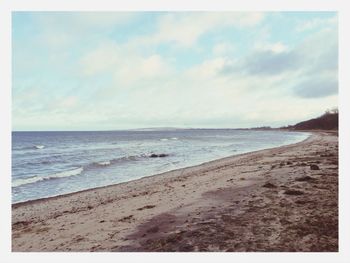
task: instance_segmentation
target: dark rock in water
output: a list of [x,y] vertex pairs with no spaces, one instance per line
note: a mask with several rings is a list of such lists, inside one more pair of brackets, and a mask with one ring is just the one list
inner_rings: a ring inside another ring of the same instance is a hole
[[152,154],[148,157],[152,158],[165,157],[170,156],[167,154],[161,153],[163,154]]
[[304,176],[302,177],[294,179],[297,181],[308,181],[315,180],[315,179],[309,176]]
[[312,164],[311,166],[310,164],[310,169],[313,170],[320,170],[319,166],[314,164]]
[[294,190],[291,189],[287,190],[283,193],[285,194],[290,195],[302,195],[305,193],[303,192],[298,190]]
[[287,164],[288,165],[292,165],[292,162],[288,161]]
[[270,188],[276,188],[277,186],[271,183],[266,183],[261,187]]

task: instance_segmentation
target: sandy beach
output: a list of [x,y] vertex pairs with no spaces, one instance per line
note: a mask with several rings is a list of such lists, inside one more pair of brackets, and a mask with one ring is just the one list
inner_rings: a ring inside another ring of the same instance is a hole
[[315,132],[306,140],[299,143],[230,157],[194,166],[119,184],[61,196],[16,204],[12,206],[12,251],[35,251],[39,252],[60,251],[232,251],[338,251],[338,133]]

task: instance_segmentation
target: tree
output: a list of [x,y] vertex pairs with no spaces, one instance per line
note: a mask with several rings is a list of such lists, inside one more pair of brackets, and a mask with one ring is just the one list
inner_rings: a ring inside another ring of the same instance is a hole
[[325,116],[326,115],[331,115],[338,114],[338,108],[336,107],[331,108],[333,109],[327,109],[323,115]]

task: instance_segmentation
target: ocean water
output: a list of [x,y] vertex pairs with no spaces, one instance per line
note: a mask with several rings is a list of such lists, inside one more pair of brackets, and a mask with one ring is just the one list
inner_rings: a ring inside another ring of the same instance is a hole
[[[147,176],[194,165],[216,159],[257,150],[289,144],[301,141],[309,137],[308,133],[280,131],[263,131],[220,129],[187,129],[183,130],[151,130],[80,132],[12,132],[12,199],[13,203],[53,196],[132,180]],[[152,154],[165,154],[165,157],[151,158]]]

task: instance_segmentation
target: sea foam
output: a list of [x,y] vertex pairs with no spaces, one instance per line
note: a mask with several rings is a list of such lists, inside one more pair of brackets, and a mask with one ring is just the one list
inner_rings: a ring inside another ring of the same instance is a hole
[[101,161],[103,162],[98,162],[97,165],[102,166],[107,166],[111,164],[111,162],[109,161]]
[[42,149],[46,146],[42,145],[35,145],[34,148],[37,149]]
[[17,187],[23,185],[35,183],[41,181],[47,180],[60,178],[73,176],[81,174],[83,172],[83,168],[82,167],[71,170],[69,170],[53,174],[46,176],[40,177],[42,176],[35,176],[27,178],[24,178],[18,179],[12,182],[12,187]]

